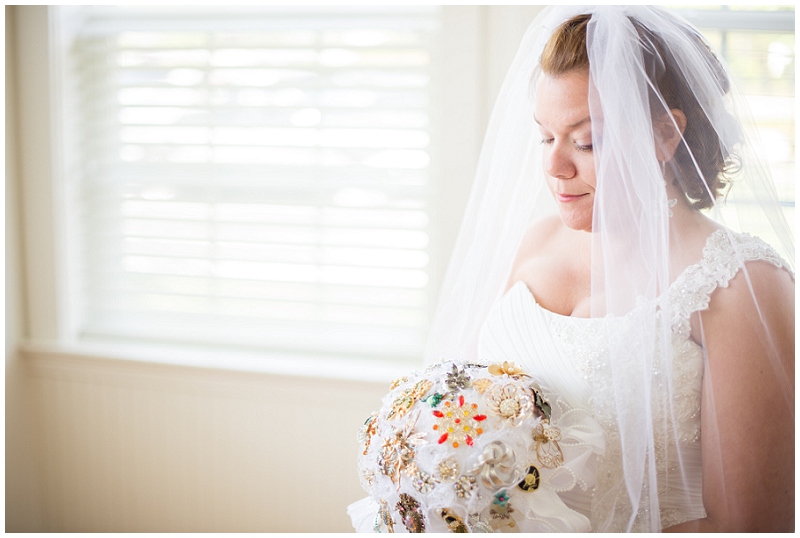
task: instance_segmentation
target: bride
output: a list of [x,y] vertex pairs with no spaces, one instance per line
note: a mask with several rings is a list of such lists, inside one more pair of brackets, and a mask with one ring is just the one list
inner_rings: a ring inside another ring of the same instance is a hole
[[[545,10],[529,29],[502,89],[490,124],[462,230],[452,257],[426,353],[429,363],[451,358],[487,362],[515,361],[538,379],[562,409],[586,409],[603,428],[604,440],[592,448],[592,479],[559,494],[566,504],[589,519],[593,531],[792,531],[794,527],[794,288],[792,235],[778,205],[769,176],[741,126],[744,109],[725,67],[694,28],[658,7],[565,7]],[[772,246],[745,231],[767,235]]]

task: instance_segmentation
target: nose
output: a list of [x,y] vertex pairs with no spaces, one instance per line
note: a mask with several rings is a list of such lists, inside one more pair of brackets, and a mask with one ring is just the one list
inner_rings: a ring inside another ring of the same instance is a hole
[[575,176],[576,172],[576,168],[568,152],[570,148],[565,148],[564,145],[554,142],[551,146],[545,160],[545,172],[552,177],[562,179],[569,179]]

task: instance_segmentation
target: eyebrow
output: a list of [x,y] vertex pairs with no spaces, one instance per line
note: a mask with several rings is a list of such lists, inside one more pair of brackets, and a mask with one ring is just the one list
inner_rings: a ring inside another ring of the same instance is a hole
[[[584,118],[567,126],[568,129],[573,129],[578,127],[582,125],[587,122],[591,122],[591,118],[592,117],[588,116]],[[541,125],[541,124],[534,114],[534,119],[537,124]]]

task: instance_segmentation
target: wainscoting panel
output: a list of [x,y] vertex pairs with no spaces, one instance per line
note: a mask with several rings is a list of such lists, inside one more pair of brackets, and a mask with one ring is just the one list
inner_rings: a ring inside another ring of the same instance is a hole
[[345,506],[364,496],[356,475],[357,431],[373,409],[377,409],[389,384],[272,376],[92,358],[28,353],[25,360],[32,384],[32,403],[39,433],[44,514],[48,532],[352,532]]

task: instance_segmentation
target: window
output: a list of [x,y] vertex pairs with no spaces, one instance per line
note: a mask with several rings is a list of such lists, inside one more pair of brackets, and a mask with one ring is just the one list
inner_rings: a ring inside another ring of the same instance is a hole
[[76,223],[80,290],[77,327],[82,338],[125,339],[399,357],[419,356],[425,336],[432,294],[429,283],[432,57],[441,11],[435,7],[364,7],[148,8],[97,6],[69,12],[73,28],[66,74],[73,138],[79,207]]

